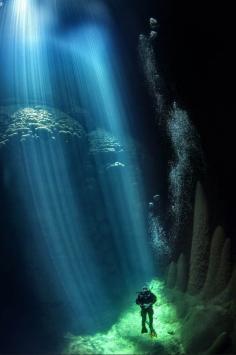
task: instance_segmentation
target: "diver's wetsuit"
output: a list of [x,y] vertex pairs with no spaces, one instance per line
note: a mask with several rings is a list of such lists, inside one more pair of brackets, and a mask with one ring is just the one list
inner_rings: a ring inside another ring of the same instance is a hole
[[136,304],[140,305],[141,309],[142,325],[142,333],[145,332],[147,332],[145,324],[147,315],[148,313],[149,319],[149,325],[151,333],[153,330],[154,332],[153,325],[153,314],[154,312],[152,306],[156,301],[157,300],[155,295],[151,292],[148,290],[149,291],[141,292],[140,292],[136,300]]

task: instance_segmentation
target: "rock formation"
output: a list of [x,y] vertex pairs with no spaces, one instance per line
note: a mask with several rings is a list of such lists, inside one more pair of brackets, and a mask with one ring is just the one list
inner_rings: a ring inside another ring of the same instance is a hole
[[168,269],[167,280],[167,282],[166,283],[168,288],[174,288],[176,283],[177,270],[176,263],[172,261]]
[[200,304],[192,308],[191,308],[183,323],[182,334],[183,344],[187,354],[197,354],[201,353],[210,347],[223,332],[230,332],[232,328],[232,320],[230,316],[229,310],[222,308],[224,307],[210,305],[204,306]]
[[231,274],[231,242],[229,238],[225,240],[224,246],[222,250],[220,262],[218,271],[215,278],[214,289],[216,295],[223,291],[226,287],[230,278]]
[[182,292],[183,292],[186,290],[187,282],[187,264],[185,256],[182,254],[181,254],[178,260],[177,265],[177,270],[176,283],[175,285],[176,289]]
[[[209,239],[208,216],[207,203],[200,183],[197,183],[195,199],[193,229],[193,233],[190,260],[189,263],[184,261],[183,253],[181,254],[176,265],[173,261],[170,265],[167,278],[167,287],[172,288],[172,299],[176,306],[178,314],[183,317],[182,338],[184,348],[187,354],[197,353],[212,354],[222,353],[226,347],[232,354],[236,351],[234,339],[236,324],[236,308],[235,304],[236,290],[236,267],[232,273],[231,246],[230,239],[225,239],[225,233],[221,225],[215,228],[210,244]],[[185,291],[185,281],[188,285],[187,291]],[[210,254],[208,252],[210,245]],[[173,290],[174,285],[176,291]]]
[[58,139],[68,142],[70,140],[85,137],[85,132],[80,123],[61,111],[56,109],[44,106],[38,106],[36,105],[31,107],[23,107],[9,106],[1,107],[0,112],[2,127],[0,125],[0,147],[6,146],[17,141],[23,142],[32,139],[36,140],[48,138],[53,140]]
[[225,238],[225,234],[223,228],[219,225],[215,230],[215,231],[212,238],[209,262],[206,279],[205,283],[201,292],[201,295],[203,299],[207,299],[211,298],[214,293],[214,288],[213,286],[215,282],[220,262],[221,257],[221,253],[224,243]]
[[196,189],[194,211],[192,244],[190,262],[190,266],[188,286],[188,292],[191,294],[196,294],[200,291],[204,284],[206,275],[206,271],[208,266],[209,240],[208,212],[207,202],[202,186],[198,181]]

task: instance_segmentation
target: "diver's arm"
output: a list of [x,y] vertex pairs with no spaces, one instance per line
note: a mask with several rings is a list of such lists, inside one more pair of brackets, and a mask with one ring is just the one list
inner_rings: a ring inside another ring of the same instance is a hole
[[157,297],[152,293],[152,298],[151,305],[152,305],[157,301]]

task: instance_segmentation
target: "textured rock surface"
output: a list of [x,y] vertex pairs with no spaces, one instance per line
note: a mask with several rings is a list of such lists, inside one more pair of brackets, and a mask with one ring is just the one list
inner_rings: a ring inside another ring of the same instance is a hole
[[175,262],[171,262],[171,263],[168,270],[167,278],[167,282],[166,284],[168,288],[174,288],[176,283],[177,269],[176,263]]
[[215,278],[214,289],[215,295],[219,294],[221,292],[225,289],[228,284],[230,278],[232,265],[231,264],[231,243],[230,239],[226,239],[222,250],[220,262],[218,271]]
[[44,106],[38,106],[18,108],[10,106],[8,107],[1,107],[0,114],[2,124],[0,127],[0,147],[12,142],[19,140],[35,139],[35,140],[47,138],[56,139],[61,139],[68,142],[78,138],[81,138],[85,136],[85,132],[82,126],[75,120],[66,114],[58,110]]
[[95,163],[100,173],[103,173],[104,171],[109,172],[109,170],[118,170],[126,165],[124,162],[125,148],[120,142],[117,138],[108,132],[102,129],[96,129],[88,134],[89,150],[89,154],[91,158]]
[[[217,304],[222,304],[227,303],[231,301],[236,299],[236,267],[233,272],[229,282],[226,288],[219,294],[211,301]],[[235,311],[235,315],[236,317],[236,313]],[[236,319],[235,320],[236,322]]]
[[206,275],[206,271],[208,267],[209,247],[209,237],[208,214],[208,210],[206,198],[202,187],[199,181],[196,188],[194,211],[193,230],[192,245],[191,249],[190,266],[188,288],[188,292],[191,294],[196,294],[200,291],[204,284]]
[[91,154],[99,154],[97,153],[104,154],[102,153],[107,154],[111,153],[111,155],[116,153],[120,153],[124,151],[124,148],[116,137],[110,134],[106,131],[102,129],[98,129],[89,133],[89,139],[90,145],[89,150]]
[[147,167],[148,163],[150,163],[150,159],[139,143],[129,137],[123,138],[123,143],[119,139],[109,132],[103,129],[96,129],[88,133],[89,151],[90,158],[96,158],[96,164],[99,164],[102,169],[104,168],[108,170],[111,168],[119,168],[132,166],[133,174],[138,172],[133,170],[137,169],[137,164],[133,164],[138,160],[141,165]]
[[176,288],[174,289],[169,289],[169,292],[168,297],[172,303],[173,303],[176,308],[176,311],[179,318],[183,320],[187,315],[191,307],[193,307],[197,303],[194,297],[186,295],[187,294],[180,291],[179,292]]
[[213,305],[203,306],[200,305],[195,307],[190,311],[185,319],[182,330],[182,334],[183,344],[185,349],[187,353],[194,354],[202,352],[206,350],[214,343],[218,336],[224,332],[231,332],[233,327],[233,322],[229,310],[222,307]]
[[210,354],[220,354],[224,353],[224,351],[225,347],[230,340],[229,335],[226,333],[228,332],[222,332],[216,339],[213,343],[210,348],[208,348],[206,352],[204,352],[205,355]]
[[[232,273],[231,247],[231,243],[229,239],[225,239],[225,234],[223,228],[219,225],[215,230],[211,241],[210,252],[208,255],[208,247],[209,243],[208,234],[208,215],[206,199],[201,186],[198,182],[196,193],[194,216],[193,236],[192,240],[188,286],[187,292],[176,292],[182,288],[178,286],[182,282],[179,281],[180,269],[184,270],[182,257],[180,255],[177,265],[177,273],[176,277],[175,290],[169,290],[172,294],[171,301],[175,304],[178,316],[183,319],[182,335],[182,339],[185,350],[188,354],[202,353],[207,354],[226,353],[236,353],[235,333],[236,325],[236,267]],[[173,261],[169,268],[168,278],[174,285],[173,276],[175,270]]]
[[236,299],[234,302],[233,319],[234,317],[234,328],[232,334],[231,333],[232,345],[233,352],[235,355],[236,351]]
[[176,289],[183,292],[186,290],[187,282],[188,279],[186,278],[188,277],[187,272],[187,264],[185,256],[182,254],[181,254],[178,260],[177,265],[177,269],[176,286],[175,284]]
[[214,287],[213,287],[215,283],[216,277],[220,263],[221,256],[221,252],[223,247],[225,238],[225,234],[223,228],[219,225],[215,230],[211,243],[211,246],[209,263],[206,280],[203,288],[201,292],[201,295],[203,299],[210,299],[214,294]]

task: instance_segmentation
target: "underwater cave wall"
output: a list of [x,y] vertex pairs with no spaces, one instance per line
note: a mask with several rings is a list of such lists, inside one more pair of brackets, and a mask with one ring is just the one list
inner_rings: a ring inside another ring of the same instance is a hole
[[226,238],[224,230],[221,226],[217,226],[212,236],[210,234],[209,221],[208,217],[209,213],[205,193],[199,181],[196,187],[194,211],[194,218],[191,251],[190,259],[186,258],[185,253],[180,255],[177,262],[172,261],[168,269],[166,281],[167,287],[172,290],[172,300],[176,306],[183,323],[182,330],[182,341],[187,354],[196,353],[212,354],[221,353],[235,353],[236,349],[234,340],[236,323],[235,301],[236,297],[235,260],[232,260],[232,251],[230,245],[230,239]]
[[[206,168],[200,138],[187,113],[175,103],[169,103],[166,94],[166,89],[161,78],[156,58],[155,39],[158,35],[158,22],[152,17],[149,22],[150,32],[146,35],[139,35],[139,51],[140,59],[149,92],[153,100],[157,125],[169,141],[169,194],[168,198],[169,208],[169,226],[164,233],[160,233],[155,240],[157,244],[162,245],[166,243],[171,247],[170,263],[166,275],[166,285],[170,292],[169,297],[175,305],[179,316],[182,321],[182,343],[187,354],[198,353],[210,354],[219,353],[235,353],[235,331],[236,327],[235,298],[236,294],[235,271],[236,267],[232,257],[231,240],[226,238],[223,226],[216,226],[213,235],[208,203],[205,192],[200,181],[205,182]],[[158,213],[156,213],[156,230],[163,221],[158,220]],[[162,255],[159,247],[157,255]]]

